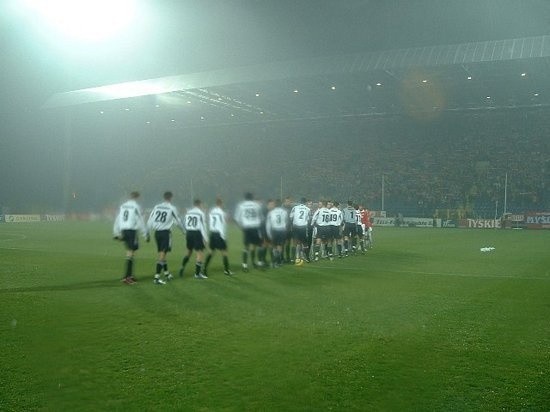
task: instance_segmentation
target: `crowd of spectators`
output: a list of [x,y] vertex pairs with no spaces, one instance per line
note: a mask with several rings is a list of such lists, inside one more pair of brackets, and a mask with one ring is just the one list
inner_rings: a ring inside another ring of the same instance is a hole
[[200,197],[206,202],[220,195],[229,207],[240,200],[244,191],[250,191],[264,199],[284,196],[333,199],[342,202],[352,199],[373,210],[385,210],[391,215],[427,217],[494,217],[495,213],[502,214],[506,197],[508,213],[532,210],[550,210],[550,140],[546,135],[550,129],[550,111],[541,109],[526,111],[485,111],[461,113],[442,113],[439,118],[424,121],[400,116],[377,118],[362,118],[211,127],[183,130],[152,130],[128,135],[126,145],[118,138],[106,138],[98,144],[97,139],[83,149],[81,159],[74,161],[89,179],[75,182],[86,188],[78,198],[84,207],[94,207],[94,202],[117,201],[115,190],[125,194],[129,188],[138,188],[144,195],[144,202],[154,201],[163,190],[174,190],[176,203],[183,207],[191,204],[193,197]]
[[492,217],[503,213],[505,205],[508,212],[549,211],[550,207],[550,109],[539,108],[527,110],[493,110],[462,112],[443,112],[436,118],[421,120],[404,116],[374,117],[214,126],[183,129],[171,129],[123,125],[115,128],[111,123],[92,122],[76,124],[72,147],[68,148],[62,134],[57,141],[36,141],[29,145],[37,153],[58,152],[62,156],[37,158],[43,169],[32,169],[28,159],[19,172],[35,184],[16,199],[6,195],[0,210],[20,213],[51,210],[69,213],[97,211],[119,202],[121,195],[136,189],[142,193],[144,204],[156,201],[160,193],[168,189],[175,193],[175,202],[184,207],[191,204],[193,197],[200,197],[207,203],[220,195],[229,207],[240,201],[245,190],[265,199],[283,196],[332,199],[342,202],[352,199],[373,210],[385,210],[391,215],[427,217]]
[[502,213],[506,202],[507,211],[543,210],[550,207],[548,190],[550,171],[550,140],[546,135],[549,124],[547,111],[513,112],[447,114],[437,120],[424,123],[405,118],[366,119],[361,121],[311,124],[307,125],[278,125],[266,128],[259,134],[224,137],[226,149],[214,155],[211,148],[204,161],[209,163],[195,184],[209,192],[235,195],[234,188],[253,190],[263,197],[276,197],[280,194],[318,198],[333,198],[342,201],[352,198],[375,210],[386,209],[388,213],[430,217],[466,216],[489,217]]

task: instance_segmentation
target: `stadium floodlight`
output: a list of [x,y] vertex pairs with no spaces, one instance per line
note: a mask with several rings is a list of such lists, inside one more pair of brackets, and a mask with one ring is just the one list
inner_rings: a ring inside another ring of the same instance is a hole
[[46,27],[65,37],[82,42],[95,43],[105,41],[122,32],[134,20],[137,8],[135,0],[47,0],[24,0],[22,4],[26,10],[39,18]]

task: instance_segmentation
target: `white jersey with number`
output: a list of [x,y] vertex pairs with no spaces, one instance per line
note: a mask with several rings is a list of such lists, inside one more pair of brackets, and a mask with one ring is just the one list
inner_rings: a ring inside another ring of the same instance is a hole
[[362,225],[361,218],[361,211],[358,209],[355,210],[356,216],[355,214],[356,218],[356,224],[360,226]]
[[266,222],[266,229],[267,233],[270,238],[273,231],[286,231],[288,226],[288,212],[284,208],[280,207],[276,207],[268,212]]
[[330,222],[330,212],[328,208],[324,207],[319,207],[321,208],[317,209],[312,218],[312,225],[323,226],[328,226]]
[[113,231],[113,236],[120,236],[123,230],[140,230],[144,236],[148,233],[142,216],[141,208],[135,200],[132,199],[127,201],[120,206],[119,212],[115,220]]
[[294,227],[303,227],[307,226],[310,220],[311,216],[311,211],[305,204],[300,204],[293,207],[290,213],[290,221]]
[[330,220],[329,225],[336,226],[341,226],[342,224],[343,218],[343,214],[341,210],[337,207],[333,207],[329,209],[330,216]]
[[226,240],[227,229],[226,218],[226,214],[224,210],[216,206],[209,211],[209,228],[210,232],[219,233],[222,239]]
[[179,227],[183,229],[183,226],[179,216],[177,208],[169,202],[163,202],[154,206],[154,207],[149,216],[147,223],[147,229],[156,231],[169,230],[175,224],[179,226]]
[[207,240],[206,220],[204,212],[198,207],[194,207],[188,210],[184,218],[184,227],[186,231],[200,231],[202,235],[203,239]]
[[240,203],[237,207],[234,218],[238,225],[243,229],[261,228],[262,220],[262,212],[260,204],[251,200],[247,200]]

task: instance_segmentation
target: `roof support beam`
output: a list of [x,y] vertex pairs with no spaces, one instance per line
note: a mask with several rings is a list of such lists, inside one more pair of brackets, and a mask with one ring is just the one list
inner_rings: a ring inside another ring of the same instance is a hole
[[44,108],[64,107],[96,102],[159,94],[219,86],[327,75],[361,73],[381,70],[391,74],[391,70],[418,67],[427,67],[455,65],[465,66],[472,63],[489,62],[550,57],[550,35],[542,36],[459,44],[402,49],[288,61],[172,76],[84,89],[55,94],[44,103]]

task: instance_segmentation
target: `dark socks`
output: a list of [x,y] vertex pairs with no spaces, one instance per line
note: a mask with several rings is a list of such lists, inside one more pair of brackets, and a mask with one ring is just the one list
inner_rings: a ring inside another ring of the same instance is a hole
[[205,272],[212,258],[212,254],[208,254],[205,261],[205,262],[204,266]]
[[133,275],[133,257],[127,257],[126,260],[126,269],[125,276],[128,277],[129,277]]

